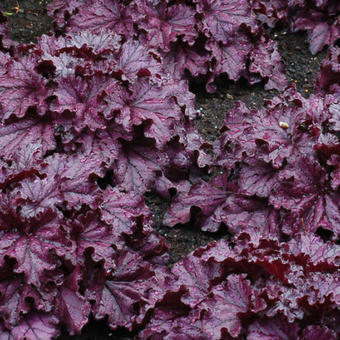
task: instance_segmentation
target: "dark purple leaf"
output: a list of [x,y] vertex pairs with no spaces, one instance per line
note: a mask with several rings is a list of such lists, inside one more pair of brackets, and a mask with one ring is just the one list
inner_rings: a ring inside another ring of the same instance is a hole
[[213,40],[210,40],[206,45],[207,51],[208,49],[216,60],[216,65],[214,69],[214,74],[218,75],[222,73],[227,73],[229,79],[236,81],[242,76],[246,69],[246,62],[248,58],[248,54],[250,53],[252,46],[250,41],[246,34],[240,33],[236,33],[234,37],[231,37],[223,44]]
[[105,125],[105,120],[101,117],[101,113],[106,109],[106,103],[102,100],[101,96],[116,86],[116,81],[100,77],[93,77],[90,79],[83,79],[79,77],[70,76],[60,80],[59,85],[54,94],[57,98],[57,100],[50,109],[60,113],[67,111],[74,113],[73,126],[78,132],[85,127],[87,127],[92,131],[99,129],[104,129]]
[[309,326],[303,330],[303,334],[302,339],[305,340],[336,340],[336,333],[326,327],[316,326]]
[[278,214],[272,207],[268,206],[266,202],[259,199],[245,196],[237,194],[233,183],[228,183],[225,175],[215,178],[212,183],[201,182],[191,187],[189,186],[183,187],[184,190],[178,194],[164,217],[164,224],[172,226],[178,223],[185,223],[189,222],[191,214],[191,207],[200,207],[199,224],[202,230],[214,232],[219,229],[222,222],[226,224],[232,232],[236,232],[243,228],[250,227],[255,228],[265,234],[277,233]]
[[55,142],[53,125],[34,119],[26,119],[6,125],[0,123],[0,155],[8,159],[12,159],[17,150],[21,148],[21,144],[25,147],[29,145],[36,145],[39,149],[42,156],[46,154],[47,151],[53,150],[56,146],[56,142]]
[[79,282],[82,278],[82,274],[79,268],[77,267],[68,277],[65,283],[60,289],[59,294],[57,298],[57,303],[56,307],[58,311],[59,318],[67,325],[70,335],[79,334],[84,325],[88,322],[88,319],[90,311],[90,305],[86,298],[79,293]]
[[174,79],[181,79],[185,73],[185,69],[189,71],[192,77],[197,77],[200,75],[206,74],[208,71],[208,65],[210,57],[206,51],[202,51],[194,46],[190,46],[183,43],[176,43],[169,52],[163,54],[163,64],[166,71],[171,74]]
[[336,47],[330,47],[327,58],[324,59],[321,66],[321,70],[318,76],[316,86],[317,90],[321,91],[334,92],[340,92],[339,78],[340,74],[340,61],[339,63],[340,48]]
[[226,2],[219,0],[215,1],[211,0],[203,0],[201,1],[197,1],[198,12],[203,14],[203,18],[202,21],[203,27],[202,31],[208,36],[212,36],[217,42],[228,43],[230,39],[239,29],[241,25],[249,26],[252,31],[256,29],[256,24],[254,16],[252,14],[248,1],[244,0],[233,0]]
[[338,193],[331,190],[324,190],[327,173],[317,163],[305,158],[300,158],[295,165],[290,165],[280,172],[281,183],[271,195],[270,202],[277,208],[283,207],[291,212],[284,218],[283,224],[285,232],[293,233],[296,228],[304,228],[314,232],[320,227],[331,230],[337,235],[340,232],[338,227],[340,220],[340,197]]
[[132,329],[134,323],[140,323],[148,309],[153,308],[155,302],[152,294],[156,289],[158,281],[153,282],[154,274],[149,265],[141,260],[139,256],[130,252],[121,251],[116,261],[116,270],[112,272],[112,277],[104,281],[97,289],[97,293],[95,297],[95,304],[93,308],[95,319],[101,319],[107,315],[110,327],[115,328],[120,326]]
[[306,8],[306,10],[298,12],[293,21],[291,25],[293,31],[302,30],[307,30],[308,34],[307,42],[308,40],[309,44],[309,48],[312,54],[316,54],[318,52],[322,50],[325,45],[333,45],[340,36],[340,23],[338,18],[333,21],[329,17],[328,13],[311,9]]
[[4,257],[13,258],[16,262],[14,269],[15,273],[24,273],[26,282],[37,287],[41,286],[41,281],[46,271],[50,271],[56,268],[58,262],[51,254],[55,252],[60,255],[64,255],[67,249],[65,234],[60,227],[60,220],[55,215],[50,212],[46,212],[39,220],[26,221],[24,220],[14,219],[14,216],[2,216],[2,221],[10,221],[17,222],[13,225],[2,225],[1,238],[1,263],[3,263]]
[[278,49],[277,43],[274,41],[264,36],[262,36],[258,43],[258,45],[251,51],[250,56],[251,63],[248,70],[252,73],[259,74],[262,79],[268,79],[268,80],[265,86],[265,90],[276,89],[282,92],[286,87],[288,83],[287,79],[284,73],[284,67]]
[[130,81],[135,81],[138,77],[143,76],[151,76],[154,78],[160,78],[162,73],[161,70],[161,64],[157,58],[159,58],[155,51],[146,48],[146,46],[139,43],[139,42],[133,40],[129,40],[121,46],[121,50],[117,59],[117,70],[123,72],[122,76],[126,78]]
[[264,321],[257,321],[250,326],[248,335],[247,339],[250,340],[294,340],[298,338],[299,328],[298,324],[294,323],[288,323],[284,318],[276,317],[278,318],[268,319]]
[[111,30],[118,34],[121,34],[127,37],[131,37],[133,33],[133,22],[131,10],[129,6],[123,5],[118,1],[114,2],[107,0],[101,0],[99,1],[82,1],[82,2],[78,9],[79,11],[76,16],[71,17],[70,24],[70,30],[73,32],[78,32],[86,29],[98,34],[103,30]]
[[88,213],[85,215],[81,215],[68,226],[72,241],[74,242],[74,249],[73,253],[70,257],[70,259],[75,265],[79,264],[84,266],[86,261],[86,252],[90,250],[93,261],[98,262],[103,261],[105,269],[110,270],[114,264],[113,259],[114,251],[113,246],[117,246],[122,243],[121,234],[121,229],[116,230],[115,224],[109,225],[100,221],[97,215],[93,213]]
[[256,195],[260,197],[269,197],[278,182],[278,172],[269,164],[264,162],[258,161],[250,161],[248,165],[243,166],[240,173],[239,182],[241,192],[249,196]]
[[[245,279],[247,275],[243,274],[239,275],[232,274],[227,278],[225,283],[216,286],[211,290],[210,297],[205,300],[198,308],[206,312],[204,315],[202,322],[202,329],[211,336],[211,339],[221,339],[225,330],[234,338],[240,335],[242,327],[241,320],[242,316],[252,309],[251,304],[256,302],[254,301],[251,302],[252,289],[249,281]],[[256,311],[258,312],[262,310],[267,306],[262,300],[262,306]]]
[[4,339],[15,339],[38,340],[43,339],[50,340],[54,339],[59,333],[59,331],[56,326],[57,326],[58,322],[57,318],[52,314],[43,314],[33,313],[27,317],[20,322],[17,326],[12,329],[9,336],[4,337]]
[[171,139],[175,131],[175,125],[182,121],[182,114],[180,107],[176,104],[175,100],[169,93],[170,89],[165,85],[161,86],[156,86],[147,80],[140,80],[134,84],[127,90],[121,87],[114,91],[108,100],[109,109],[106,118],[114,118],[117,123],[122,125],[127,132],[131,132],[134,126],[140,125],[144,122],[149,123],[144,133],[147,138],[154,138],[159,148],[165,147],[163,145]]
[[78,154],[74,156],[68,156],[56,154],[46,159],[47,167],[42,172],[46,173],[47,175],[46,181],[52,183],[58,186],[58,190],[62,196],[63,200],[67,202],[68,207],[79,207],[83,204],[86,204],[92,207],[97,207],[99,199],[96,194],[98,192],[98,188],[92,177],[103,176],[104,172],[101,168],[101,159],[94,157],[87,157],[81,154]]
[[169,226],[173,226],[179,223],[183,224],[189,222],[191,214],[191,208],[196,207],[200,208],[204,216],[208,217],[211,221],[210,225],[216,230],[218,229],[220,221],[216,220],[215,214],[218,214],[219,208],[226,200],[229,193],[203,181],[191,187],[186,185],[185,191],[179,193],[173,202],[170,208],[165,215],[163,223]]
[[60,26],[63,26],[65,23],[65,18],[66,18],[72,14],[76,9],[82,5],[91,3],[91,0],[71,0],[66,3],[62,0],[55,0],[51,2],[47,5],[48,14],[50,15],[50,16],[55,18],[55,22]]
[[30,56],[22,58],[18,61],[14,60],[11,64],[8,65],[8,72],[4,75],[0,76],[0,109],[1,121],[3,122],[14,116],[20,118],[24,117],[29,109],[34,110],[41,116],[45,113],[47,106],[44,100],[52,93],[46,86],[47,80],[45,79],[34,70],[36,63],[35,57]]
[[132,233],[136,223],[136,218],[143,215],[146,219],[149,217],[150,213],[146,205],[142,196],[132,191],[125,193],[121,192],[115,188],[113,189],[105,190],[101,197],[103,202],[100,206],[101,214],[101,219],[113,228],[116,236],[124,234],[128,234]]
[[159,48],[164,52],[168,52],[170,49],[170,43],[175,42],[180,35],[184,41],[192,45],[198,34],[195,28],[195,11],[190,7],[185,5],[179,4],[168,6],[166,2],[159,1],[156,5],[151,0],[148,0],[137,2],[140,14],[145,18],[145,23],[143,20],[139,25],[146,33],[146,41],[149,46]]

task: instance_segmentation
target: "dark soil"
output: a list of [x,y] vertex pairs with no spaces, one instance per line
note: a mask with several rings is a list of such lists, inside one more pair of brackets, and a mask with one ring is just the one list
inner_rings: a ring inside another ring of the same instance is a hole
[[[237,100],[244,101],[249,108],[260,108],[264,99],[272,98],[278,91],[265,91],[262,83],[252,86],[247,85],[245,81],[232,82],[222,77],[218,81],[218,88],[215,94],[207,94],[202,87],[192,86],[192,90],[197,96],[197,108],[201,110],[201,114],[196,123],[198,130],[212,142],[217,137],[226,112],[232,108]],[[295,83],[299,91],[307,98],[312,92],[316,75],[319,70],[320,62],[325,56],[326,52],[321,52],[315,56],[310,55],[304,34],[291,34],[282,29],[271,33],[272,37],[279,43],[280,52],[284,62],[289,83]],[[205,233],[196,228],[193,223],[178,227],[168,228],[162,225],[162,217],[167,208],[169,203],[154,195],[148,194],[146,199],[154,217],[154,226],[157,231],[166,238],[170,245],[170,254],[169,267],[193,250],[200,246],[205,245],[211,241],[223,237],[229,237],[227,230],[223,229],[217,234]],[[34,42],[41,35],[50,31],[51,20],[47,15],[45,7],[52,0],[2,0],[1,5],[3,10],[7,12],[10,25],[12,39],[25,43]],[[58,340],[101,340],[112,339],[117,340],[132,339],[135,335],[123,330],[111,331],[104,321],[96,322],[91,321],[83,330],[82,334],[78,336],[69,336],[65,330]]]
[[36,42],[37,37],[49,32],[50,30],[52,20],[47,15],[46,6],[52,0],[1,0],[1,8],[8,14],[7,16],[10,24],[11,32],[11,38],[14,40],[25,43]]

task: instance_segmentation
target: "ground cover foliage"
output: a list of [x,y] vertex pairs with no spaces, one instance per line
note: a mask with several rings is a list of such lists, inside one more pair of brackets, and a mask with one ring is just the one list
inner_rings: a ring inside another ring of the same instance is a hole
[[[0,235],[0,339],[54,339],[63,327],[71,334],[79,334],[90,318],[106,321],[111,329],[124,328],[140,339],[337,339],[340,335],[340,249],[338,240],[340,235],[340,49],[336,45],[340,35],[340,6],[336,0],[291,0],[171,1],[53,0],[47,8],[54,20],[54,31],[31,44],[20,44],[10,40],[5,12],[0,17]],[[198,132],[194,123],[199,114],[195,109],[195,95],[189,91],[189,83],[203,83],[208,93],[216,90],[215,80],[222,75],[234,81],[245,80],[250,84],[261,83],[267,89],[280,90],[280,95],[266,101],[263,108],[251,111],[241,101],[227,114],[219,138],[211,145]],[[305,30],[312,54],[328,47],[328,54],[321,67],[313,95],[306,99],[287,81],[276,42],[270,38],[269,29],[279,25],[289,27],[291,31]],[[216,232],[224,225],[233,239],[216,241],[196,250],[170,268],[167,264],[168,243],[152,229],[151,213],[145,203],[144,193],[154,192],[171,203],[162,223],[169,227],[190,222],[205,231]]]

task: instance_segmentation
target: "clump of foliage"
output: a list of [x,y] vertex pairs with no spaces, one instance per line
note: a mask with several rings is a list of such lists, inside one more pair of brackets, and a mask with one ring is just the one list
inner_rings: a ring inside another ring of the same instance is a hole
[[[269,38],[266,28],[281,24],[308,31],[311,50],[314,54],[325,45],[333,45],[339,37],[338,22],[339,7],[335,1],[263,1],[238,0],[150,1],[73,0],[68,2],[55,0],[49,6],[49,12],[54,18],[54,35],[43,35],[36,44],[18,44],[10,40],[6,18],[0,14],[0,339],[55,339],[63,325],[72,334],[78,334],[92,315],[95,320],[106,318],[110,327],[137,330],[140,339],[276,339],[284,334],[291,339],[339,338],[339,278],[340,188],[340,118],[339,47],[332,46],[318,76],[315,95],[306,100],[292,87],[288,87],[276,43]],[[196,130],[194,122],[199,113],[195,109],[195,97],[189,90],[189,82],[203,82],[208,91],[214,91],[214,80],[222,73],[234,81],[244,78],[251,84],[263,81],[265,89],[286,90],[257,111],[251,111],[241,102],[227,115],[219,138],[212,147]],[[198,249],[171,269],[167,267],[168,243],[152,229],[151,214],[144,201],[144,194],[152,191],[168,200],[176,193],[163,222],[169,226],[190,221],[193,206],[201,209],[194,222],[205,231],[216,232],[223,223],[234,236],[232,242],[220,241]],[[207,182],[196,177],[217,166],[225,173]],[[311,12],[316,19],[312,23],[305,19]]]

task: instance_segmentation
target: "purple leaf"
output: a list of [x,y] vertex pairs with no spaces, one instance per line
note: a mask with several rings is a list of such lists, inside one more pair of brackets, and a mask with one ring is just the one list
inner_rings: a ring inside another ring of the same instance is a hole
[[203,0],[198,2],[197,0],[198,12],[203,14],[202,25],[203,23],[203,32],[208,36],[212,36],[217,42],[228,43],[231,36],[238,31],[241,25],[249,26],[252,31],[256,29],[256,24],[255,19],[251,12],[248,2],[245,0],[233,0],[226,2],[219,0],[215,1],[211,0]]
[[[202,310],[208,312],[204,314],[202,324],[202,329],[211,336],[211,339],[221,339],[225,330],[233,337],[236,337],[240,335],[242,327],[241,320],[241,316],[247,313],[251,307],[251,296],[252,292],[250,281],[245,279],[246,275],[244,274],[238,275],[232,274],[227,278],[225,283],[216,286],[211,290],[210,297],[205,300],[199,307]],[[265,303],[260,310],[266,308]]]
[[[121,145],[118,139],[127,138],[132,139],[132,136],[127,136],[122,127],[116,124],[108,124],[105,130],[98,130],[95,132],[90,132],[88,131],[83,133],[70,143],[70,148],[74,147],[74,144],[81,144],[80,148],[83,158],[95,159],[98,160],[98,166],[100,163],[104,166],[109,166],[116,160],[120,157],[122,150]],[[97,174],[97,170],[101,171],[97,169],[94,169]]]
[[340,212],[339,202],[340,197],[338,193],[331,190],[324,191],[326,176],[325,171],[316,163],[308,159],[301,159],[298,160],[295,166],[291,165],[281,172],[280,176],[282,180],[280,185],[271,196],[270,202],[277,208],[283,207],[291,212],[284,218],[284,232],[293,233],[296,228],[302,227],[315,232],[318,227],[322,227],[331,230],[335,233],[335,238],[339,232]]
[[222,222],[226,224],[232,232],[238,232],[240,228],[253,227],[265,234],[278,233],[277,223],[278,217],[276,212],[262,200],[237,194],[236,189],[234,184],[226,181],[226,176],[216,177],[212,183],[207,183],[203,181],[191,187],[186,187],[184,191],[179,193],[173,202],[170,208],[164,217],[164,224],[172,226],[178,223],[185,223],[190,221],[191,207],[196,207],[200,208],[201,212],[199,216],[199,224],[202,230],[213,232],[218,230]]
[[0,155],[8,159],[11,159],[17,150],[23,145],[25,147],[31,144],[37,146],[41,150],[41,154],[45,155],[47,151],[53,150],[56,146],[53,127],[52,125],[36,119],[27,119],[6,125],[0,124]]
[[117,59],[117,66],[118,70],[123,72],[123,76],[127,78],[130,81],[135,81],[138,77],[143,76],[161,77],[161,63],[157,60],[158,56],[155,51],[151,49],[147,49],[145,45],[143,45],[136,41],[129,40],[122,45],[121,50]]
[[[189,222],[191,214],[191,207],[198,207],[201,209],[204,216],[210,217],[210,219],[215,220],[214,215],[216,209],[225,202],[228,196],[228,193],[203,181],[191,187],[185,187],[186,191],[180,192],[173,202],[170,208],[165,215],[163,223],[169,226],[173,226],[179,223],[183,224]],[[219,223],[213,228],[217,231]]]
[[252,46],[250,41],[246,34],[238,33],[234,37],[230,37],[222,46],[218,41],[210,40],[206,45],[206,49],[211,52],[212,56],[216,59],[216,65],[214,69],[214,74],[218,75],[222,73],[227,73],[230,80],[238,81],[246,69],[246,62]]
[[[43,115],[47,108],[45,100],[52,92],[46,87],[47,81],[35,71],[36,61],[34,57],[25,57],[8,65],[8,71],[6,75],[0,76],[0,111],[1,121],[3,122],[14,116],[20,118],[24,117],[29,109],[38,112],[39,115]],[[19,73],[21,77],[17,77]]]
[[308,326],[308,327],[304,329],[302,339],[305,340],[336,340],[336,336],[335,332],[331,330],[326,327],[316,326]]
[[322,50],[325,45],[333,45],[340,36],[340,23],[338,18],[334,19],[325,11],[318,11],[311,9],[306,8],[305,11],[298,12],[293,21],[291,25],[293,31],[302,30],[307,30],[308,34],[307,40],[310,44],[309,47],[310,51],[313,55]]
[[278,174],[276,170],[269,164],[264,162],[258,161],[251,161],[249,165],[243,166],[240,174],[239,181],[240,188],[241,192],[249,196],[256,195],[260,197],[269,197],[277,184],[278,180]]
[[190,7],[179,3],[168,7],[166,2],[160,2],[155,6],[151,0],[146,0],[136,4],[138,5],[140,14],[147,20],[140,22],[140,28],[146,32],[146,41],[149,46],[159,48],[164,52],[168,52],[170,49],[170,43],[175,42],[180,35],[183,40],[191,45],[193,44],[195,39],[198,35],[195,29],[195,11]]
[[98,188],[92,177],[96,178],[96,177],[104,174],[104,172],[101,168],[101,160],[95,157],[87,157],[79,153],[75,156],[55,155],[46,158],[47,165],[42,172],[48,175],[46,182],[53,183],[58,186],[58,190],[62,196],[63,200],[67,202],[68,207],[80,207],[83,203],[93,207],[96,207],[98,202],[98,197],[95,195],[98,190]]
[[103,129],[105,126],[105,122],[99,114],[104,111],[106,104],[101,98],[104,93],[116,85],[115,81],[101,77],[93,77],[90,79],[85,79],[78,77],[69,76],[68,78],[64,78],[59,81],[59,85],[54,94],[57,98],[57,100],[51,108],[53,110],[60,113],[67,111],[74,113],[75,117],[73,120],[75,131],[79,131],[87,126],[92,131],[99,129]]
[[289,323],[283,318],[276,317],[278,318],[269,319],[261,322],[257,321],[250,326],[248,335],[247,339],[250,340],[294,340],[298,338],[299,328],[298,324],[294,323]]
[[211,282],[221,277],[223,273],[219,265],[214,266],[203,262],[197,254],[194,253],[176,263],[172,269],[172,272],[177,279],[176,286],[184,285],[188,291],[181,297],[181,301],[192,308],[201,303],[205,299],[209,292],[211,287]]
[[10,337],[7,339],[15,339],[38,340],[43,339],[50,340],[54,339],[59,333],[56,327],[58,323],[57,319],[54,315],[33,313],[31,315],[22,320],[22,322],[12,329]]
[[131,132],[134,126],[140,125],[144,122],[148,123],[144,135],[149,138],[154,138],[159,148],[165,147],[163,145],[171,139],[175,130],[175,125],[181,121],[182,117],[182,113],[180,108],[176,103],[175,99],[168,92],[173,90],[164,85],[162,86],[156,86],[146,79],[144,79],[135,83],[127,90],[120,88],[113,92],[109,99],[109,108],[110,114],[105,118],[114,118],[116,123],[121,124],[127,132]]
[[129,234],[133,232],[133,229],[136,223],[136,218],[143,215],[147,220],[150,214],[150,213],[144,201],[143,197],[133,191],[126,193],[121,192],[115,188],[116,189],[105,190],[102,196],[103,203],[100,205],[101,215],[101,219],[113,228],[116,235]]
[[82,2],[78,9],[79,10],[78,15],[71,17],[70,24],[71,31],[78,32],[87,29],[94,33],[99,33],[103,30],[111,30],[118,34],[121,34],[127,37],[131,37],[133,32],[133,23],[131,10],[129,6],[122,5],[118,2],[113,2],[109,0],[101,0],[99,1],[82,1]]
[[58,261],[51,255],[54,251],[60,255],[64,255],[67,249],[65,235],[60,226],[60,221],[53,213],[47,212],[38,220],[32,221],[16,220],[12,218],[15,216],[2,216],[3,221],[12,221],[17,223],[13,225],[9,224],[6,226],[2,225],[1,238],[1,262],[3,265],[4,257],[15,259],[16,263],[14,268],[14,272],[19,273],[24,273],[26,282],[37,287],[41,286],[41,281],[46,271],[50,271],[56,268]]
[[115,177],[117,185],[124,190],[129,191],[134,191],[141,194],[151,189],[155,182],[158,173],[162,173],[163,166],[167,166],[169,163],[168,157],[163,153],[151,148],[146,145],[138,145],[131,143],[123,143],[120,156],[118,158],[114,163],[112,167]]
[[276,89],[282,92],[286,87],[288,83],[287,79],[284,73],[284,67],[278,49],[277,43],[274,41],[264,36],[262,36],[258,43],[258,45],[251,51],[250,56],[251,63],[249,67],[249,70],[251,73],[260,74],[261,78],[268,80],[265,86],[265,90]]
[[38,145],[34,144],[28,144],[30,145],[25,145],[18,149],[14,155],[12,155],[12,159],[5,161],[1,161],[0,182],[0,188],[4,188],[10,184],[32,176],[37,173],[37,170],[40,166],[39,161],[42,157],[41,152]]
[[69,276],[64,285],[60,289],[59,295],[57,299],[57,308],[61,321],[66,324],[71,335],[79,334],[84,325],[88,322],[88,319],[90,311],[90,305],[86,298],[78,292],[79,288],[79,282],[82,278],[80,268],[76,268]]
[[121,237],[121,230],[117,230],[112,226],[115,224],[109,225],[100,221],[97,215],[91,212],[90,212],[85,215],[81,215],[68,226],[74,245],[74,251],[70,258],[74,265],[81,265],[85,266],[86,258],[86,252],[91,250],[91,258],[96,262],[104,262],[105,269],[110,270],[114,264],[113,259],[114,251],[113,246],[117,246],[121,243],[123,243]]
[[[335,92],[335,93],[340,92],[339,81],[338,81],[340,73],[340,61],[339,63],[340,48],[336,47],[330,47],[327,57],[323,61],[321,66],[321,70],[318,76],[316,84],[316,88],[320,91]],[[340,102],[336,99],[336,103]],[[335,108],[335,112],[337,111]]]
[[47,8],[49,16],[54,17],[56,22],[59,26],[63,26],[65,23],[65,18],[66,18],[75,12],[75,10],[79,7],[84,4],[87,4],[91,2],[91,0],[71,0],[66,3],[62,0],[54,0],[47,5]]
[[164,69],[175,79],[181,79],[185,73],[185,69],[189,71],[192,77],[198,77],[199,75],[206,74],[208,70],[207,66],[210,59],[210,57],[206,51],[202,51],[194,46],[190,46],[183,43],[176,43],[169,52],[163,54],[163,61]]
[[97,294],[95,298],[95,304],[93,308],[95,319],[101,319],[107,315],[109,325],[113,328],[120,326],[132,329],[134,323],[142,321],[145,314],[148,309],[152,308],[155,302],[151,299],[151,293],[155,288],[152,280],[154,275],[147,263],[141,261],[139,256],[130,252],[121,251],[117,259],[116,266],[117,269],[112,273],[112,278],[105,280],[97,290]]

